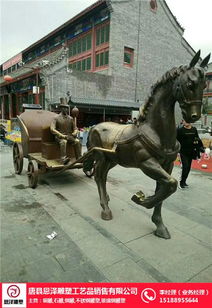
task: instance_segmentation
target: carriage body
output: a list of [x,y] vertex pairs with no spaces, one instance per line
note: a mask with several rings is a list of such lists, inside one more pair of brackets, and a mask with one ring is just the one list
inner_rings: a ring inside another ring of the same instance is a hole
[[[56,113],[45,110],[25,110],[21,115],[17,117],[20,128],[21,134],[21,143],[14,143],[13,148],[13,161],[16,174],[21,174],[23,167],[24,158],[28,158],[28,174],[29,186],[33,188],[37,187],[38,178],[39,173],[45,173],[50,171],[62,169],[65,166],[60,163],[60,151],[59,144],[55,140],[54,135],[51,133],[50,128],[51,123],[57,115]],[[68,143],[67,148],[67,156],[69,157],[72,164],[69,168],[82,168],[82,164],[78,164],[77,161],[78,157],[76,155],[74,146]]]
[[42,152],[42,144],[44,140],[43,141],[44,130],[49,128],[52,120],[54,119],[57,114],[54,113],[49,111],[43,110],[26,110],[26,111],[21,114],[21,115],[17,117],[21,132],[21,143],[23,150],[23,156],[27,158],[28,158],[28,154],[33,153],[37,153]]

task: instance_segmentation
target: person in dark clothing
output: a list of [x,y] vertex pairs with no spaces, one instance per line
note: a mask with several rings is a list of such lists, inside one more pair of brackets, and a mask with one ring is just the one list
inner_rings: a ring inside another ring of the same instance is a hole
[[7,132],[5,126],[2,124],[0,124],[0,139],[4,142],[5,140],[5,136]]
[[199,148],[203,146],[202,142],[198,135],[197,129],[190,124],[183,120],[183,125],[177,128],[177,139],[179,142],[181,146],[180,152],[180,156],[182,165],[182,170],[181,179],[179,184],[179,188],[185,189],[184,188],[188,187],[186,181],[188,177],[191,167],[192,159],[197,159],[196,155],[194,153],[195,148],[197,147],[197,142]]

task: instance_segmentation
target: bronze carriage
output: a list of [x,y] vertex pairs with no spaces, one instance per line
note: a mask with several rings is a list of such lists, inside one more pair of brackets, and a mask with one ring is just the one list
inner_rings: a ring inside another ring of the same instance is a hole
[[[17,174],[22,174],[24,158],[28,158],[28,166],[27,171],[29,186],[32,188],[36,188],[38,181],[39,174],[45,173],[50,171],[61,170],[64,168],[59,159],[60,153],[59,145],[55,142],[54,137],[50,131],[50,125],[52,121],[57,114],[46,110],[25,110],[21,115],[17,117],[21,132],[21,143],[14,143],[13,148],[13,160],[15,172]],[[83,168],[83,161],[85,156],[81,157],[76,156],[74,145],[69,144],[67,147],[67,154],[70,158],[70,162],[67,169]],[[87,176],[91,176],[93,174],[85,172]]]

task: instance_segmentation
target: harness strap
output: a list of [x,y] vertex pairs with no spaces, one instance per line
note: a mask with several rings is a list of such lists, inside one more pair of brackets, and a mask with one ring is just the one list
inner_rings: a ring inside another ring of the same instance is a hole
[[176,154],[178,153],[180,149],[180,145],[178,141],[176,141],[175,147],[173,151],[169,151],[160,149],[154,141],[147,136],[144,132],[141,131],[134,136],[126,140],[120,141],[116,140],[121,136],[117,134],[116,139],[114,143],[113,150],[116,150],[117,146],[129,143],[134,140],[139,139],[142,143],[143,146],[156,158],[167,158],[170,160],[175,159]]
[[179,151],[180,149],[180,145],[178,141],[176,141],[175,147],[173,151],[163,150],[158,147],[153,140],[146,136],[146,134],[142,132],[140,132],[139,135],[139,139],[140,139],[142,143],[146,148],[154,157],[158,158],[163,158],[171,160],[174,160],[176,155]]
[[[118,131],[115,137],[114,143],[112,149],[113,150],[115,151],[118,145],[118,144],[122,144],[122,143],[124,144],[129,142],[134,139],[131,138],[123,141],[118,141],[118,139],[122,136],[124,131],[127,127],[127,126],[122,129],[123,130]],[[136,136],[137,138],[137,135]]]

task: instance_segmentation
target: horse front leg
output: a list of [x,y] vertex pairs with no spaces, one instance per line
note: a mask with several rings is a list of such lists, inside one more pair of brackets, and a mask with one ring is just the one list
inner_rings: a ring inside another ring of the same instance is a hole
[[152,221],[156,226],[156,230],[154,232],[155,235],[162,238],[166,239],[170,239],[171,237],[171,236],[167,228],[164,224],[162,218],[161,212],[162,206],[162,202],[161,202],[154,207],[154,209],[152,217]]
[[145,198],[144,194],[141,192],[136,193],[131,199],[136,203],[149,209],[159,205],[158,204],[167,198],[176,191],[177,187],[177,180],[172,177],[159,163],[155,158],[151,158],[141,163],[139,167],[145,174],[156,181],[160,184],[158,190],[155,191],[155,194],[149,197]]
[[100,204],[102,208],[101,217],[102,219],[107,220],[111,220],[112,218],[112,212],[109,207],[108,205],[109,199],[109,195],[107,194],[106,187],[107,176],[109,169],[111,169],[114,165],[110,164],[112,163],[108,161],[104,158],[104,155],[100,155],[102,156],[97,160],[95,168],[95,176],[94,176],[98,189],[100,200]]
[[[154,208],[153,214],[152,217],[152,221],[156,226],[157,227],[154,233],[157,236],[166,239],[170,239],[171,237],[171,236],[166,226],[164,225],[161,213],[162,207],[162,202],[159,202]],[[174,164],[172,163],[167,163],[169,164],[163,166],[166,171],[170,174],[172,173],[173,168]],[[155,193],[156,192],[160,189],[160,183],[159,184],[157,181]]]

